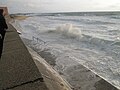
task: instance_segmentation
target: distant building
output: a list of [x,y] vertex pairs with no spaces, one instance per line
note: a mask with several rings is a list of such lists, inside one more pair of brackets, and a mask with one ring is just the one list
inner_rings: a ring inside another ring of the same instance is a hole
[[4,10],[3,15],[5,15],[3,16],[8,15],[8,8],[6,7],[1,7],[0,5],[0,9],[3,9]]

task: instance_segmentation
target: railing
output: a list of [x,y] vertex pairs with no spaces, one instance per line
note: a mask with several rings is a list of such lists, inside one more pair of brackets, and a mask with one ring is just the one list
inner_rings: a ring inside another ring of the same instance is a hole
[[45,44],[46,42],[41,39],[40,39],[36,37],[32,36],[32,40],[35,41],[40,44]]
[[39,49],[41,51],[45,49],[48,44],[48,43],[37,37],[33,36],[32,37],[32,41],[33,41],[31,45],[32,45],[32,47],[34,50]]

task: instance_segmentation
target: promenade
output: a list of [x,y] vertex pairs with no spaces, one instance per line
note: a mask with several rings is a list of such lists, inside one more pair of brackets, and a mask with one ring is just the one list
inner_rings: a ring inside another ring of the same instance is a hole
[[33,60],[26,47],[23,43],[15,29],[12,25],[8,24],[9,29],[7,30],[4,41],[3,50],[2,56],[0,62],[0,90],[48,90],[41,75],[41,74],[38,69]]

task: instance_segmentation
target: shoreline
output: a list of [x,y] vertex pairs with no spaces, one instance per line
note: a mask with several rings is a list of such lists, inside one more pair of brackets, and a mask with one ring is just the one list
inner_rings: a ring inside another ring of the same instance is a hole
[[18,20],[24,20],[28,18],[30,16],[20,15],[10,15],[11,18],[15,20],[15,19]]

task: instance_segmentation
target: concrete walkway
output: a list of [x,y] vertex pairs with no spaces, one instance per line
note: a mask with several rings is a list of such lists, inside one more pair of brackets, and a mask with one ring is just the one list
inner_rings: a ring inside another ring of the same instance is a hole
[[40,73],[32,58],[27,49],[21,40],[18,34],[15,29],[12,25],[8,24],[9,28],[7,32],[6,33],[3,47],[3,51],[2,56],[0,62],[0,90],[48,90]]

